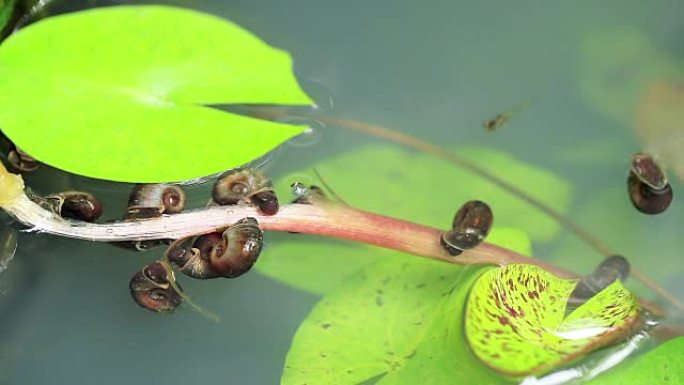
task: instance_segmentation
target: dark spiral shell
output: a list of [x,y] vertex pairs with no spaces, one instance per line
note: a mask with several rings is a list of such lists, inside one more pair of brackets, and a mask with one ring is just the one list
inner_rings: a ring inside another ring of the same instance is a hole
[[261,171],[251,168],[240,168],[228,171],[219,177],[215,183],[212,190],[212,197],[214,202],[220,205],[234,205],[243,202],[256,206],[264,215],[273,215],[277,213],[279,209],[279,205],[277,197],[273,189],[271,180],[264,175]]
[[170,184],[139,184],[134,187],[129,196],[128,205],[130,211],[142,211],[156,209],[162,214],[174,214],[179,213],[185,208],[186,200],[186,195],[181,186]]
[[20,149],[13,145],[12,146],[7,155],[9,164],[16,169],[23,172],[30,172],[34,171],[39,168],[40,163],[29,155]]
[[162,262],[157,261],[146,266],[134,275],[129,284],[130,293],[136,303],[140,306],[154,312],[168,312],[172,311],[182,304],[183,298],[181,294],[177,292],[171,282],[175,282],[172,271]]
[[644,153],[633,154],[631,167],[627,182],[628,191],[631,202],[636,209],[644,214],[653,215],[664,212],[669,206],[673,198],[673,193],[664,169],[651,155]]
[[102,215],[103,207],[99,200],[89,193],[77,191],[69,191],[51,195],[44,197],[34,197],[34,200],[42,207],[55,213],[65,218],[73,219],[88,222],[94,222]]
[[629,276],[630,270],[630,265],[627,259],[620,255],[613,255],[603,260],[593,273],[582,278],[575,288],[570,297],[572,301],[580,303],[585,301],[603,290],[618,279],[624,281]]
[[193,239],[187,238],[173,242],[165,254],[166,258],[178,268],[180,272],[197,279],[209,279],[221,277],[230,278],[235,278],[250,270],[260,254],[263,243],[263,233],[254,218],[244,218],[221,232],[215,232],[202,235]]
[[442,233],[440,240],[441,245],[445,248],[450,255],[458,255],[464,250],[473,248],[480,244],[487,236],[493,224],[493,214],[490,207],[484,202],[477,200],[473,200],[467,202],[459,209],[454,218],[452,224],[452,229]]
[[228,278],[232,278],[240,276],[250,270],[258,258],[263,246],[263,232],[259,227],[256,219],[250,217],[242,219],[225,230],[222,235],[222,241],[213,247],[209,256],[212,268],[222,276]]
[[211,279],[220,277],[219,273],[213,269],[209,260],[209,255],[212,248],[222,240],[221,233],[215,232],[198,236],[193,240],[189,238],[179,240],[172,243],[166,251],[166,258],[177,267],[180,272],[195,279]]

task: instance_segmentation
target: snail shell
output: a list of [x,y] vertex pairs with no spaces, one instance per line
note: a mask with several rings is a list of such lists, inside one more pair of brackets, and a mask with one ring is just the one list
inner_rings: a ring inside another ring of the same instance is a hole
[[622,282],[629,276],[630,270],[630,265],[627,259],[620,255],[613,255],[603,260],[596,270],[591,274],[582,278],[573,291],[570,297],[573,303],[581,303],[592,297],[603,290],[619,278]]
[[25,172],[31,172],[36,170],[39,166],[39,162],[14,145],[13,144],[8,153],[8,162],[15,168],[20,171]]
[[34,199],[40,206],[65,218],[74,219],[89,222],[93,222],[101,216],[103,211],[103,205],[93,195],[85,192],[75,191],[70,191],[43,197],[35,197]]
[[464,250],[473,248],[481,243],[488,234],[493,224],[493,214],[490,207],[484,202],[477,200],[473,200],[465,203],[457,212],[452,223],[452,229],[442,233],[440,242],[450,255],[458,255]]
[[265,215],[273,215],[277,213],[279,208],[278,198],[272,188],[272,182],[260,170],[249,168],[239,168],[228,171],[219,177],[215,183],[212,190],[212,197],[215,203],[222,205],[234,205],[243,202],[254,205]]
[[237,277],[249,271],[258,258],[263,246],[263,232],[259,227],[256,219],[250,217],[242,219],[225,230],[222,235],[222,241],[212,248],[209,257],[212,268],[224,277],[231,278]]
[[207,234],[196,237],[193,242],[190,238],[181,239],[172,243],[167,250],[165,256],[173,264],[178,267],[179,271],[188,276],[198,279],[210,279],[220,277],[220,275],[213,269],[209,260],[209,255],[212,248],[222,240],[221,233],[216,232]]
[[673,198],[673,193],[664,169],[656,160],[653,156],[645,153],[637,153],[633,155],[630,172],[627,181],[628,191],[631,202],[636,209],[642,213],[652,215],[661,213],[668,208]]
[[176,291],[170,282],[175,282],[175,278],[172,271],[163,262],[157,261],[146,266],[133,276],[129,284],[130,292],[135,302],[140,306],[154,312],[168,312],[172,311],[182,304],[183,300],[181,294]]
[[215,232],[202,235],[194,239],[190,245],[190,239],[184,239],[173,242],[167,251],[165,255],[168,260],[179,268],[181,272],[191,277],[199,279],[208,279],[220,277],[235,278],[250,270],[260,254],[263,243],[263,233],[254,218],[243,218],[222,232]]
[[152,210],[157,210],[161,214],[174,214],[179,213],[185,208],[186,200],[186,195],[181,186],[169,184],[139,184],[134,187],[129,196],[128,205],[128,211],[133,213],[138,216],[140,212],[146,212],[152,214]]

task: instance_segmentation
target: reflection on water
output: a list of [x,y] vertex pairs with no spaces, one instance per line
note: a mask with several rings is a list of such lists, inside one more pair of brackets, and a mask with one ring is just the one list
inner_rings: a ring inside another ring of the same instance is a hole
[[[684,298],[680,253],[684,243],[678,229],[684,228],[684,207],[675,200],[668,211],[654,218],[633,211],[624,191],[630,155],[642,148],[633,131],[635,111],[631,101],[653,99],[640,84],[660,84],[661,89],[679,89],[665,85],[684,55],[679,46],[683,33],[681,1],[665,0],[650,2],[610,1],[599,6],[582,2],[545,4],[496,0],[467,4],[444,1],[288,1],[260,0],[223,2],[196,0],[164,2],[193,7],[229,18],[271,43],[291,52],[304,85],[318,101],[321,109],[335,115],[379,123],[449,147],[463,144],[484,146],[503,151],[560,175],[574,186],[569,215],[629,259],[632,267],[655,279],[678,297]],[[222,318],[222,324],[212,324],[187,308],[170,317],[158,317],[139,310],[129,297],[127,282],[140,267],[160,257],[161,249],[138,255],[103,244],[91,244],[36,234],[20,234],[16,257],[0,277],[0,328],[4,331],[0,349],[0,380],[9,383],[36,383],[107,384],[157,382],[171,384],[201,381],[248,384],[277,384],[292,335],[319,297],[284,286],[256,273],[235,280],[210,282],[184,281],[184,289]],[[281,148],[268,157],[265,167],[274,178],[309,167],[315,162],[379,140],[346,130],[314,124],[313,133]],[[27,184],[41,194],[75,189],[92,192],[105,202],[105,219],[121,217],[130,186],[90,180],[63,174],[45,167],[27,177]],[[586,275],[594,269],[600,256],[563,231],[551,240],[534,243],[534,254]],[[653,344],[646,334],[637,334],[631,341],[585,360],[578,366],[537,379],[524,379],[525,384],[550,384],[588,376],[613,365],[637,347]],[[677,64],[650,61],[619,61],[627,44],[620,44],[625,28],[638,34]],[[482,122],[501,112],[502,106],[511,106],[529,99],[526,109],[493,133],[481,129]],[[191,206],[205,205],[209,185],[187,185]],[[51,12],[101,5],[104,1],[61,1]],[[657,298],[640,284],[628,280],[628,286],[647,298]],[[439,181],[421,188],[442,190],[458,181]],[[619,75],[617,92],[601,85],[609,81]],[[671,180],[675,193],[682,188],[681,180]],[[296,181],[317,180],[312,173]],[[648,116],[642,104],[639,117]]]

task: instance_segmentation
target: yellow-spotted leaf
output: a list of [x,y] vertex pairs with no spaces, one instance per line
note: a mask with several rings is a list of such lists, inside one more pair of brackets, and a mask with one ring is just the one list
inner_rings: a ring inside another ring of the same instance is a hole
[[106,7],[47,18],[15,32],[0,45],[0,129],[23,150],[40,161],[73,173],[110,180],[132,182],[158,182],[184,180],[207,175],[249,162],[303,131],[304,127],[272,122],[226,112],[210,106],[230,104],[255,104],[311,105],[312,101],[300,88],[293,74],[291,57],[285,52],[271,47],[247,31],[224,19],[183,8],[147,5]]
[[507,375],[517,377],[532,374],[542,374],[562,364],[567,363],[587,352],[610,343],[627,332],[637,319],[638,307],[635,295],[626,289],[618,279],[565,317],[567,301],[578,281],[562,279],[536,266],[517,264],[486,271],[478,280],[473,287],[466,306],[465,334],[472,351],[486,365]]

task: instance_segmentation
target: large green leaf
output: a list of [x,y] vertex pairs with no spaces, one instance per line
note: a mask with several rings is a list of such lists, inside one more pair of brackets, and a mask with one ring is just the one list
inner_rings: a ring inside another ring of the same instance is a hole
[[91,10],[48,18],[13,34],[0,47],[0,128],[22,149],[41,161],[74,173],[117,181],[152,182],[190,179],[221,171],[247,162],[265,153],[285,140],[302,132],[303,127],[276,123],[223,112],[206,105],[242,103],[312,104],[292,75],[291,60],[287,53],[274,49],[238,26],[216,17],[185,9],[162,6],[119,6]]
[[[518,248],[513,242],[518,239],[526,239],[522,231],[535,241],[549,241],[559,230],[558,224],[541,214],[525,203],[479,177],[431,156],[386,145],[365,147],[320,163],[315,166],[326,181],[344,200],[356,207],[441,228],[450,226],[453,215],[464,202],[474,199],[484,200],[494,209],[494,228],[487,241],[504,242],[507,247]],[[327,292],[358,270],[377,261],[393,257],[396,253],[378,248],[305,236],[284,234],[273,241],[256,266],[258,270],[274,278],[299,288],[319,293]],[[482,162],[482,166],[514,184],[522,186],[536,197],[563,212],[568,205],[570,189],[567,183],[548,172],[521,162],[510,156],[497,151],[478,148],[461,148],[457,153],[475,161]],[[281,197],[289,195],[289,185],[295,181],[320,184],[306,168],[276,182]]]
[[664,344],[640,357],[627,361],[617,368],[602,375],[589,383],[592,385],[642,385],[661,384],[665,385],[670,384],[684,384],[684,337],[679,337]]
[[475,284],[470,294],[466,308],[465,335],[475,355],[492,368],[508,375],[519,377],[531,374],[542,374],[587,352],[611,342],[618,336],[630,330],[638,315],[638,307],[635,295],[624,288],[619,279],[565,317],[565,308],[568,300],[578,281],[562,279],[534,265],[515,264],[487,271]]

